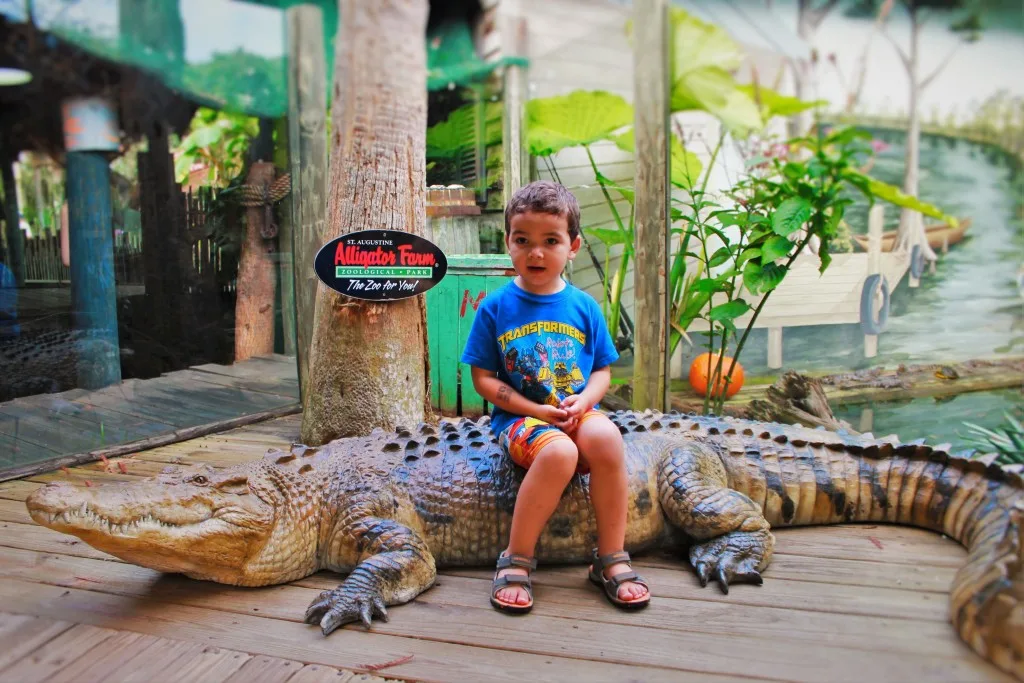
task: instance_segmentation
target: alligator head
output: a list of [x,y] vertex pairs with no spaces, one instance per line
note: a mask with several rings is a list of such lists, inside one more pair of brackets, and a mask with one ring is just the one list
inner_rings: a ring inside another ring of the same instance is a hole
[[79,537],[89,545],[131,563],[166,572],[178,572],[193,578],[237,585],[255,586],[294,580],[315,571],[318,510],[306,485],[280,468],[264,462],[252,462],[221,470],[203,465],[180,469],[172,467],[152,478],[82,488],[64,483],[51,483],[34,491],[25,502],[34,521],[52,529]]

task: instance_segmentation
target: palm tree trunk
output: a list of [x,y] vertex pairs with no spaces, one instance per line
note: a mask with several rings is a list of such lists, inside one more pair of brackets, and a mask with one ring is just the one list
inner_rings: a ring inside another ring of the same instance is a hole
[[[336,47],[327,221],[319,241],[321,245],[340,235],[366,229],[386,229],[425,234],[426,59],[424,38],[428,13],[428,0],[340,0],[339,32]],[[389,303],[351,299],[318,283],[310,354],[309,391],[303,398],[302,441],[317,446],[337,437],[369,433],[375,426],[390,430],[400,425],[414,426],[425,414],[429,376],[425,303],[422,295]]]

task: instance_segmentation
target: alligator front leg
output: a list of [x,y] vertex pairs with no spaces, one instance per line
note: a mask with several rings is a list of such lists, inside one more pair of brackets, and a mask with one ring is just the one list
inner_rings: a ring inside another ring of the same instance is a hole
[[696,570],[702,586],[706,586],[709,577],[713,576],[726,594],[730,582],[743,581],[762,584],[761,571],[769,565],[775,539],[760,508],[747,496],[729,488],[725,469],[719,457],[705,445],[694,443],[672,449],[659,474],[659,494],[664,512],[671,522],[693,539],[705,541],[692,545],[689,560]]
[[432,585],[436,576],[435,562],[430,550],[416,532],[392,520],[365,517],[352,531],[361,550],[359,562],[338,588],[323,592],[307,609],[304,621],[310,624],[319,623],[325,636],[343,624],[361,620],[368,629],[375,615],[387,621],[386,606],[407,603]]

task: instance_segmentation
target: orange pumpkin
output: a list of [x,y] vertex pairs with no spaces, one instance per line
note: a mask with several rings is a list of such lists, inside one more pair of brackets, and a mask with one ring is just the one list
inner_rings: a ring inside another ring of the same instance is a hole
[[[695,358],[691,365],[689,373],[689,382],[692,388],[701,396],[705,396],[710,378],[714,373],[718,363],[718,354],[704,353]],[[727,356],[722,359],[721,375],[711,393],[713,397],[719,397],[726,383],[724,375],[729,372],[730,364],[733,370],[729,374],[730,379],[726,392],[726,398],[730,398],[736,394],[742,386],[744,381],[744,372],[742,366]]]

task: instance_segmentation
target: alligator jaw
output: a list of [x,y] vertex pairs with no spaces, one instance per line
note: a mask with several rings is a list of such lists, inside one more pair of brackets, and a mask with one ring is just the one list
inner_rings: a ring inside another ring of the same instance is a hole
[[[126,561],[156,570],[229,583],[240,583],[239,574],[255,546],[261,546],[268,532],[260,522],[260,511],[211,505],[203,496],[190,496],[185,504],[168,493],[168,489],[156,482],[141,481],[128,487],[122,484],[82,488],[63,483],[55,483],[39,488],[28,497],[26,505],[32,518],[42,526],[78,537],[95,548]],[[244,496],[251,509],[254,496]],[[232,523],[243,518],[247,524]]]

